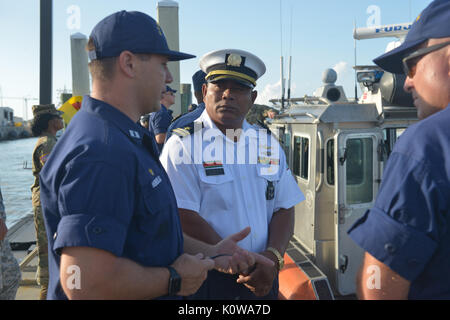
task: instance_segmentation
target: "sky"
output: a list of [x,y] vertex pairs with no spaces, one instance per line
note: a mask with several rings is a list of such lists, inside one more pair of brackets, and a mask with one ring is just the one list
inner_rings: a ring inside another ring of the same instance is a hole
[[[322,84],[322,74],[326,68],[334,68],[338,74],[337,85],[342,85],[348,97],[354,97],[354,75],[353,66],[355,61],[353,32],[354,26],[362,27],[412,22],[432,0],[234,0],[178,0],[179,7],[180,51],[196,55],[194,59],[182,61],[180,65],[180,83],[192,83],[192,74],[199,69],[199,59],[206,53],[217,49],[233,48],[249,51],[261,58],[266,65],[267,71],[257,82],[258,97],[255,103],[268,104],[270,99],[281,97],[280,66],[280,57],[284,56],[285,62],[292,56],[291,97],[310,95]],[[39,0],[0,0],[0,105],[12,107],[16,116],[32,118],[31,106],[39,99]],[[136,10],[144,12],[156,19],[157,0],[54,0],[53,5],[53,97],[55,105],[59,103],[59,93],[65,89],[72,90],[70,47],[70,35],[79,32],[88,36],[95,25],[106,16],[120,10]],[[356,60],[359,65],[373,64],[371,60],[385,52],[388,43],[394,39],[385,38],[356,41]],[[286,62],[284,71],[286,78],[288,71]]]

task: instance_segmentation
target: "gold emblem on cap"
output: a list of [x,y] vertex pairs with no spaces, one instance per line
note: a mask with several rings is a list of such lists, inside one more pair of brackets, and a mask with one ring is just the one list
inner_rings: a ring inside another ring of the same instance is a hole
[[420,20],[421,16],[421,14],[419,14],[416,19],[415,21],[418,22],[416,21]]
[[227,65],[235,67],[240,67],[240,66],[242,62],[242,57],[240,55],[236,54],[230,54],[228,57],[227,61]]

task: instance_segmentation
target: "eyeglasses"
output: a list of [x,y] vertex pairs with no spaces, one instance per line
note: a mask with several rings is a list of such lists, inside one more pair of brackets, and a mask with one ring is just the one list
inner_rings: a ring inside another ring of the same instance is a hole
[[450,44],[450,41],[438,44],[428,47],[419,49],[414,52],[406,57],[402,59],[404,73],[410,78],[414,78],[416,71],[416,66],[420,59],[424,57],[426,55],[434,51],[436,51]]

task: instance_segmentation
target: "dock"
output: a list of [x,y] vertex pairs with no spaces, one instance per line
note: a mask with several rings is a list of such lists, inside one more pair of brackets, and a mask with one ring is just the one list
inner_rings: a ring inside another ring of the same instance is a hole
[[13,140],[17,139],[28,138],[32,136],[30,129],[28,127],[20,126],[22,127],[8,126],[1,126],[0,124],[0,141],[5,140]]
[[36,281],[36,275],[38,259],[37,256],[36,239],[35,232],[34,219],[33,215],[27,215],[20,220],[8,230],[7,238],[10,242],[12,251],[20,266],[22,277],[21,283],[16,296],[16,300],[39,300],[40,287]]

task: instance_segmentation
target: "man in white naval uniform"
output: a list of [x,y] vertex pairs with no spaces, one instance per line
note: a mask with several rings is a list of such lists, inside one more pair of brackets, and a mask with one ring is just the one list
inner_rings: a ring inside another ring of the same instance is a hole
[[213,244],[243,228],[251,227],[251,234],[239,244],[247,250],[260,253],[276,262],[274,267],[257,266],[249,270],[240,270],[240,275],[231,276],[209,271],[207,280],[192,299],[278,299],[278,274],[284,263],[283,256],[294,229],[294,206],[305,199],[287,165],[285,154],[276,140],[266,129],[248,124],[245,117],[255,100],[258,93],[254,89],[257,79],[265,73],[265,65],[259,58],[248,52],[232,49],[209,52],[200,60],[200,67],[206,74],[207,83],[203,85],[205,110],[198,119],[185,128],[175,129],[162,152],[160,159],[170,178],[176,197],[184,233],[208,243]]

